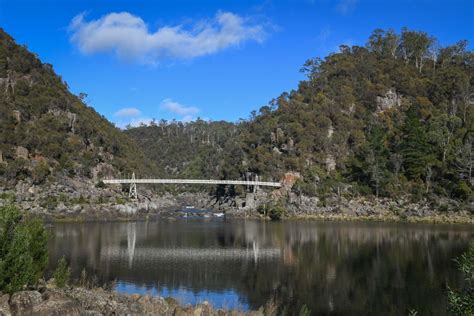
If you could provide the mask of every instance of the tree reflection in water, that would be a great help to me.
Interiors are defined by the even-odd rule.
[[[55,224],[51,231],[50,248],[52,264],[65,253],[71,263],[74,275],[78,276],[83,267],[96,274],[104,281],[117,280],[138,288],[146,288],[159,294],[180,292],[185,297],[214,293],[209,299],[219,306],[219,294],[236,293],[241,305],[257,308],[273,297],[293,311],[305,303],[314,313],[351,314],[402,314],[412,307],[422,314],[445,312],[446,302],[446,284],[457,286],[462,280],[451,259],[459,256],[473,239],[472,226],[445,226],[369,223],[344,223],[292,221],[274,222],[235,220],[178,220],[174,221],[116,223],[91,223]]]

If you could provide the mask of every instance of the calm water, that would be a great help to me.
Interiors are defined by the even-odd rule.
[[[314,314],[352,315],[363,314],[383,315],[394,314],[405,314],[409,308],[415,308],[421,315],[446,314],[446,286],[456,287],[462,279],[452,260],[466,250],[469,242],[474,240],[473,226],[408,225],[379,223],[355,223],[292,221],[270,222],[247,220],[199,220],[183,219],[151,222],[109,223],[74,223],[54,224],[51,228],[50,251],[53,264],[64,254],[68,259],[77,278],[83,268],[98,275],[103,281],[116,280],[116,291],[131,293],[148,293],[174,297],[182,303],[197,303],[207,300],[217,307],[248,309],[256,309],[273,297],[282,302],[291,310],[297,310],[305,303]]]

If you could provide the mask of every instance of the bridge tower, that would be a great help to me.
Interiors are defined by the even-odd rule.
[[[136,180],[134,172],[133,171],[130,185],[129,194],[129,198],[137,199],[137,189],[135,180]]]
[[[256,193],[258,189],[258,185],[254,185],[253,188],[253,193]],[[259,180],[258,174],[255,175],[255,179],[254,181],[258,182]]]

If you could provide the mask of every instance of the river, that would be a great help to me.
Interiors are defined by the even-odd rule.
[[[68,223],[55,223],[50,226],[50,271],[62,255],[66,256],[76,279],[80,276],[82,269],[99,277],[102,282],[115,280],[115,289],[120,292],[172,296],[182,304],[208,301],[216,307],[246,310],[257,309],[272,298],[285,305],[290,310],[298,310],[304,303],[315,314],[354,315],[360,314],[369,315],[407,314],[408,309],[415,309],[421,314],[444,314],[446,309],[446,288],[460,286],[463,276],[458,272],[452,259],[463,253],[474,239],[473,226],[381,223],[370,222],[266,221],[231,219],[188,219],[141,222]]]

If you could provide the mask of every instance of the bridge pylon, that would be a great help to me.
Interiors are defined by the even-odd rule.
[[[258,190],[258,185],[254,185],[253,188],[253,193],[256,193]],[[256,174],[255,177],[255,182],[258,182],[259,180],[258,174]]]
[[[129,198],[137,199],[137,191],[135,174],[133,171],[130,185],[129,194]]]

